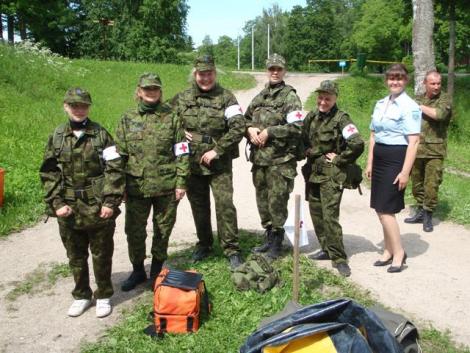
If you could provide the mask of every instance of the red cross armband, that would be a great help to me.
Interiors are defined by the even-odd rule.
[[[226,108],[224,114],[226,120],[228,120],[237,115],[243,115],[243,112],[240,106],[241,105],[235,104]]]
[[[189,143],[187,142],[181,142],[174,145],[174,153],[176,157],[189,154],[190,149],[189,147]]]
[[[297,123],[303,123],[305,116],[303,112],[298,110],[296,110],[287,114],[287,115],[286,119],[288,124]]]
[[[344,139],[347,139],[353,135],[359,133],[359,132],[355,125],[353,124],[349,124],[345,126],[342,131],[342,135]]]

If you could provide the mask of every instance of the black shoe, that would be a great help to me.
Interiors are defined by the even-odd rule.
[[[432,216],[432,212],[425,210],[424,209],[423,226],[423,231],[428,232],[432,232],[433,230]]]
[[[241,265],[243,264],[243,260],[240,254],[238,253],[236,253],[229,256],[229,260],[231,269],[235,269]]]
[[[409,217],[404,220],[405,223],[413,224],[418,223],[422,223],[423,221],[424,215],[424,211],[422,207],[418,207],[414,216]]]
[[[314,254],[308,256],[308,258],[312,259],[313,260],[330,260],[328,253],[322,250]]]
[[[152,258],[151,269],[150,267],[149,286],[149,290],[153,290],[155,281],[157,277],[161,271],[164,261],[162,261]]]
[[[387,270],[387,272],[392,273],[398,273],[402,271],[404,266],[404,264],[406,264],[407,255],[405,251],[405,253],[400,266],[390,266]]]
[[[351,270],[348,264],[344,262],[343,262],[332,265],[338,270],[338,271],[341,276],[345,277],[349,277],[351,274]]]
[[[253,248],[253,252],[256,253],[264,253],[268,251],[272,244],[273,239],[272,238],[272,230],[269,226],[269,228],[267,228],[264,234],[265,238],[265,240],[264,244],[261,245]]]
[[[373,263],[373,266],[378,266],[376,267],[382,266],[386,266],[391,264],[393,260],[393,256],[391,257],[387,260],[384,261],[378,260]]]
[[[133,266],[134,269],[128,279],[123,282],[121,286],[121,290],[125,292],[129,291],[133,289],[139,284],[144,283],[147,279],[146,273],[143,264],[137,266]]]
[[[197,247],[197,249],[193,252],[192,256],[192,260],[195,262],[200,261],[206,258],[211,254],[212,250],[210,247]]]
[[[283,230],[273,231],[272,234],[272,242],[270,247],[266,254],[267,257],[273,260],[277,259],[278,258],[282,255],[282,244],[284,237],[284,230],[282,229]]]

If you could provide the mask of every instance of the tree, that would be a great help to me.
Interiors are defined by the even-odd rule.
[[[433,40],[434,14],[432,0],[412,0],[413,8],[413,39],[412,43],[413,53],[413,61],[415,73],[414,75],[415,79],[415,94],[422,94],[424,90],[423,81],[427,71],[435,69],[435,62]]]
[[[205,54],[209,55],[214,56],[214,45],[212,40],[210,36],[208,35],[207,35],[203,38],[202,43],[198,48],[198,53],[203,55]]]
[[[232,67],[236,66],[237,62],[237,48],[236,44],[234,40],[227,36],[220,36],[217,43],[213,48],[213,52],[217,64],[228,67]]]

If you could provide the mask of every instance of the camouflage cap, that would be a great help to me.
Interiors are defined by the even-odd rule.
[[[337,83],[333,81],[329,80],[325,80],[320,83],[320,87],[315,90],[315,92],[325,92],[334,95],[338,96],[339,91]]]
[[[272,67],[279,67],[284,69],[286,66],[286,62],[284,58],[280,55],[275,53],[269,57],[266,61],[266,65],[267,69],[270,69]]]
[[[68,104],[72,104],[79,103],[90,105],[92,104],[91,96],[89,92],[79,87],[75,87],[68,89],[64,97],[64,103]]]
[[[198,71],[210,71],[215,70],[215,65],[214,58],[210,55],[201,55],[196,58],[194,64],[194,68]]]
[[[160,78],[157,74],[151,73],[145,73],[141,75],[139,79],[138,86],[142,88],[151,87],[162,87],[161,79]]]

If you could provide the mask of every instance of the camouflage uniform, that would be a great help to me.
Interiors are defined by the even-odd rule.
[[[308,162],[312,164],[312,172],[309,179],[310,186],[308,197],[310,212],[316,235],[319,241],[322,250],[327,253],[330,259],[336,264],[347,262],[347,256],[345,252],[342,236],[342,228],[339,221],[340,204],[343,192],[343,183],[346,179],[345,166],[355,161],[362,153],[364,149],[364,143],[348,114],[340,111],[336,105],[327,113],[323,113],[317,110],[309,113],[304,120],[303,133],[304,142],[308,152]],[[332,162],[328,162],[325,156],[329,151],[338,154]],[[322,87],[324,82],[334,83],[325,80],[319,90],[328,92],[328,87]]]
[[[256,197],[258,209],[260,215],[262,227],[266,229],[268,237],[270,232],[283,237],[284,233],[283,227],[288,215],[287,205],[289,196],[293,189],[296,173],[298,146],[302,144],[301,135],[301,125],[303,119],[301,102],[294,88],[282,82],[274,84],[268,83],[262,91],[253,99],[245,113],[245,122],[247,129],[253,127],[262,130],[267,129],[268,135],[268,141],[262,148],[251,144],[250,160],[253,164],[252,173],[253,182],[256,190]],[[275,54],[268,62],[268,66],[278,58],[280,63],[275,65],[284,65],[283,58]]]
[[[423,112],[421,130],[420,141],[415,162],[411,173],[412,187],[412,191],[418,205],[427,211],[433,212],[437,204],[438,198],[438,188],[442,181],[443,169],[443,160],[446,156],[447,150],[447,130],[451,116],[451,109],[449,97],[446,93],[441,92],[438,96],[430,99],[425,94],[416,98],[417,104],[428,106],[436,109],[437,113],[436,119],[429,118]]]
[[[89,282],[88,249],[90,247],[97,287],[94,295],[96,299],[109,298],[114,293],[111,281],[112,259],[114,247],[113,238],[115,227],[115,219],[120,213],[118,207],[121,201],[124,188],[124,178],[122,172],[121,159],[115,148],[112,137],[104,128],[88,119],[85,123],[81,137],[76,137],[70,123],[61,124],[49,138],[40,172],[41,179],[46,193],[45,198],[49,216],[56,216],[55,211],[67,205],[72,208],[73,213],[65,218],[58,218],[60,236],[67,252],[70,267],[73,273],[75,284],[72,294],[75,299],[91,299],[92,293]],[[86,91],[76,88],[67,91],[65,103],[79,102],[85,98],[91,105],[91,99]],[[114,210],[113,217],[104,220],[99,216],[102,205]]]
[[[193,135],[190,145],[190,173],[187,192],[195,223],[198,240],[197,249],[210,249],[213,243],[213,238],[210,213],[210,188],[214,197],[219,240],[226,256],[230,257],[239,253],[237,216],[235,207],[233,203],[232,159],[239,157],[238,145],[243,136],[245,130],[244,119],[240,108],[234,95],[229,91],[217,84],[210,91],[202,91],[195,81],[192,86],[173,98],[173,104],[183,122],[184,129]],[[207,56],[196,60],[196,69],[209,70],[215,69],[212,57]],[[201,158],[206,151],[214,150],[218,155],[208,167],[200,162]]]
[[[146,246],[145,241],[147,237],[146,226],[151,209],[153,208],[153,235],[151,251],[153,263],[157,261],[162,264],[167,258],[168,241],[176,219],[178,202],[175,198],[175,189],[186,189],[186,181],[189,171],[188,157],[189,153],[188,145],[184,141],[184,132],[181,126],[181,122],[169,104],[158,103],[148,109],[141,101],[138,107],[125,112],[118,125],[116,132],[116,142],[119,152],[123,159],[126,181],[126,193],[127,197],[126,206],[125,229],[127,237],[129,257],[131,262],[134,266],[141,266],[146,258]],[[150,81],[149,85],[157,82],[161,85],[160,79],[155,74],[143,74],[138,87],[146,87],[146,80]]]

